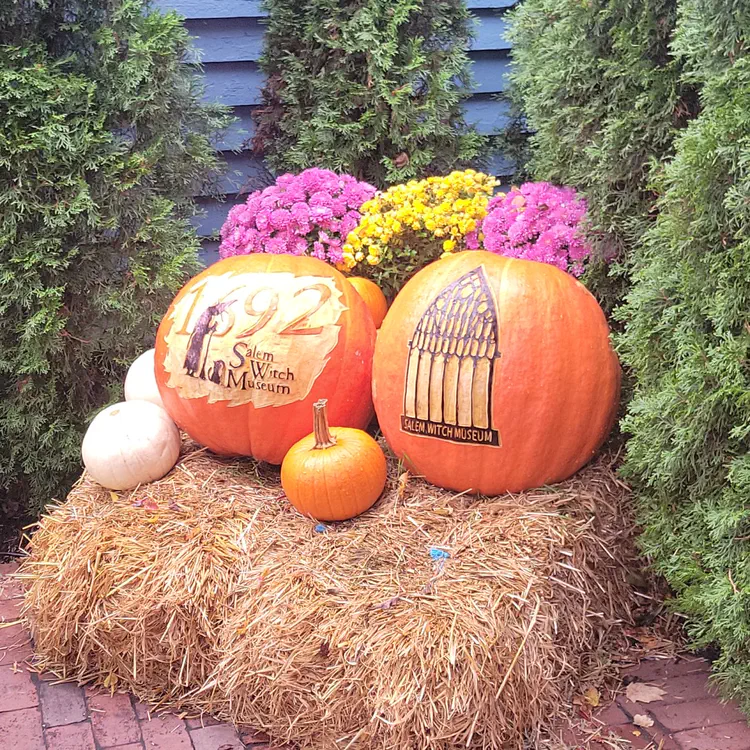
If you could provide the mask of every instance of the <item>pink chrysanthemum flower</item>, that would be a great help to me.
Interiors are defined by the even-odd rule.
[[[361,205],[375,195],[376,188],[349,175],[339,175],[329,170],[310,168],[296,175],[286,174],[279,177],[273,185],[249,195],[245,203],[232,208],[221,230],[220,258],[262,252],[279,254],[312,255],[335,265],[341,263],[343,239],[359,224]]]
[[[580,225],[586,214],[587,206],[585,199],[578,197],[574,189],[566,187],[557,187],[545,182],[525,183],[519,188],[514,188],[506,194],[499,194],[491,200],[482,227],[485,249],[502,255],[548,263],[577,276],[583,273],[585,260],[591,254],[591,249],[580,232]]]

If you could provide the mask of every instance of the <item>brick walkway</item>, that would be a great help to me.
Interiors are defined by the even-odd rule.
[[[253,732],[239,733],[234,727],[207,718],[183,720],[172,714],[150,716],[148,708],[129,695],[108,693],[45,681],[26,668],[32,652],[28,634],[20,625],[2,625],[17,620],[22,590],[18,582],[3,577],[16,566],[0,564],[0,748],[18,750],[230,750],[268,750],[267,738]],[[641,682],[664,690],[659,699],[648,703],[634,703],[627,699],[626,687],[613,704],[575,723],[578,729],[564,732],[565,741],[570,750],[608,750],[631,747],[635,750],[750,750],[750,727],[736,706],[719,703],[707,686],[709,663],[689,656],[669,661],[645,661],[626,676],[625,684]]]
[[[645,661],[625,677],[625,684],[642,683],[660,688],[665,693],[657,700],[646,703],[636,703],[628,700],[625,687],[614,703],[599,713],[596,718],[615,735],[628,740],[631,747],[640,750],[651,748],[658,750],[750,750],[750,728],[746,718],[735,705],[720,702],[708,684],[710,665],[704,660],[687,655],[676,660]],[[638,722],[649,725],[653,721],[653,726],[638,726]],[[596,748],[597,744],[591,744],[590,750]],[[646,717],[643,722],[635,717]]]

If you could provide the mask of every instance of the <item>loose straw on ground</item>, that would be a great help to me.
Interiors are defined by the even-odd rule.
[[[633,560],[626,492],[605,458],[554,488],[489,499],[454,494],[402,476],[393,461],[387,492],[370,512],[353,521],[316,529],[316,523],[297,514],[282,495],[277,472],[246,461],[219,460],[188,443],[176,469],[166,479],[125,494],[109,493],[84,476],[65,502],[43,518],[21,572],[28,584],[26,610],[42,667],[64,677],[132,691],[143,701],[195,712],[204,711],[267,731],[274,739],[317,750],[445,750],[456,747],[511,750],[530,742],[554,721],[619,623],[629,620],[633,599],[626,577]]]

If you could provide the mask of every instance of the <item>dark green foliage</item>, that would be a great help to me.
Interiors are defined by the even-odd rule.
[[[265,0],[270,15],[262,67],[269,79],[263,93],[264,105],[257,114],[256,147],[277,170],[297,171],[314,166],[346,172],[380,186],[466,166],[478,153],[482,139],[464,123],[460,100],[469,94],[467,44],[470,37],[469,17],[463,0]]]
[[[652,161],[671,153],[674,133],[694,113],[695,104],[691,89],[679,81],[680,65],[667,54],[676,16],[677,0],[524,0],[512,14],[513,100],[525,114],[531,132],[529,170],[534,179],[576,187],[589,199],[590,237],[599,254],[627,261],[627,252],[653,218],[654,192],[648,187]],[[624,279],[609,280],[599,267],[586,280],[608,310],[622,293]]]
[[[526,182],[533,181],[534,177],[529,170],[530,164],[530,135],[525,117],[508,95],[502,94],[496,98],[511,105],[511,111],[508,124],[499,134],[488,136],[491,152],[505,158],[512,166],[512,184],[518,186]]]
[[[0,499],[7,507],[21,503],[33,509],[65,491],[67,484],[80,470],[80,441],[88,419],[97,408],[120,395],[124,366],[151,343],[155,325],[176,291],[196,266],[197,240],[188,220],[192,210],[191,195],[217,166],[208,136],[225,120],[223,112],[201,106],[190,72],[180,62],[189,39],[177,16],[145,13],[145,0],[58,0],[19,0],[0,4],[0,332]]]
[[[627,328],[620,342],[623,359],[636,376],[636,390],[622,427],[631,433],[625,470],[639,493],[645,530],[643,547],[677,592],[676,608],[688,617],[688,628],[698,646],[715,642],[722,648],[716,668],[726,687],[750,710],[750,411],[750,5],[744,0],[682,0],[674,50],[685,68],[684,78],[701,89],[701,113],[675,141],[676,154],[656,185],[661,194],[657,220],[634,253],[634,285],[620,314]]]

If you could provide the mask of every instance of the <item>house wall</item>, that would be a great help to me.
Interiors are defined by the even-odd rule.
[[[226,198],[225,203],[207,198],[198,199],[205,214],[198,223],[200,234],[205,238],[204,245],[207,261],[215,260],[217,244],[209,239],[221,226],[230,207],[241,200],[240,193],[247,193],[260,185],[263,179],[262,163],[247,151],[236,152],[253,133],[252,108],[259,104],[263,77],[257,63],[262,51],[265,13],[259,0],[156,0],[157,7],[176,10],[186,18],[187,28],[194,37],[197,56],[202,64],[206,81],[206,99],[231,106],[238,120],[226,133],[219,147],[229,169],[222,185]],[[468,0],[468,5],[475,20],[475,37],[470,51],[475,82],[473,95],[466,103],[466,118],[484,134],[501,132],[507,122],[508,112],[507,104],[497,100],[496,95],[506,88],[510,45],[504,38],[506,23],[504,13],[517,0]],[[490,168],[497,175],[509,175],[510,165],[501,158],[496,158]]]

